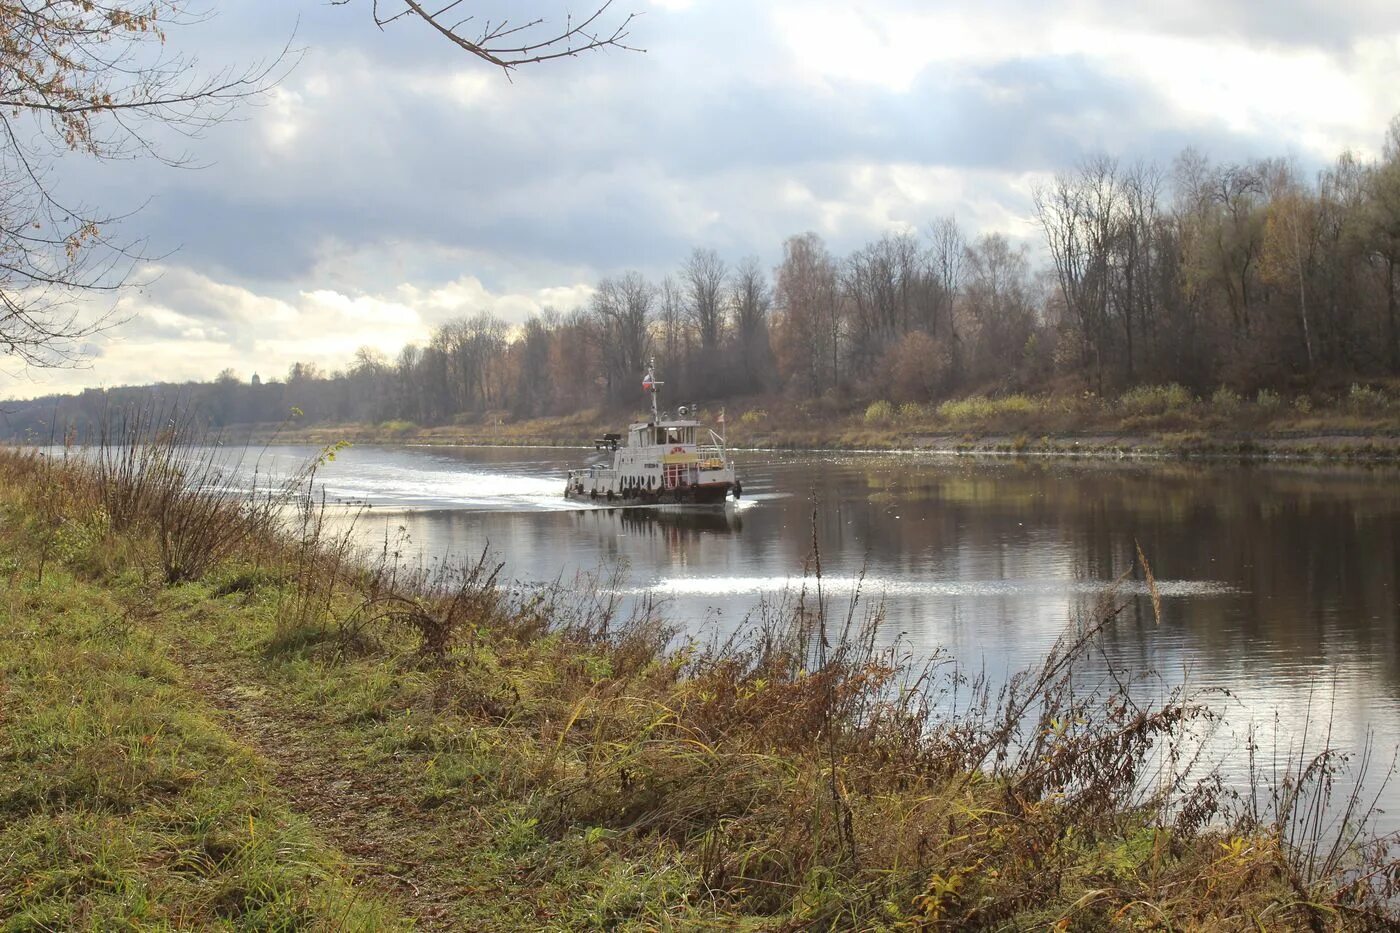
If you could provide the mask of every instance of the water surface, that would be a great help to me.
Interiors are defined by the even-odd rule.
[[[1247,721],[1278,729],[1282,746],[1300,740],[1303,721],[1331,718],[1334,744],[1358,749],[1374,729],[1376,746],[1387,761],[1400,736],[1400,472],[1390,469],[1184,463],[967,459],[927,455],[738,453],[745,499],[723,511],[594,508],[562,498],[563,473],[594,455],[577,449],[419,448],[366,447],[347,450],[320,472],[329,495],[370,505],[360,525],[369,541],[406,533],[410,550],[429,559],[473,555],[489,544],[517,580],[547,581],[622,564],[624,588],[665,597],[668,615],[702,634],[733,632],[765,595],[801,587],[816,545],[823,567],[823,591],[839,603],[859,588],[885,604],[887,638],[901,638],[914,653],[946,650],[964,666],[997,676],[1040,660],[1074,615],[1085,612],[1131,567],[1139,544],[1151,563],[1162,597],[1162,618],[1155,620],[1140,574],[1117,585],[1127,607],[1105,640],[1108,657],[1135,669],[1159,671],[1165,682],[1229,689],[1221,700],[1237,744]],[[313,453],[310,448],[276,448],[269,463],[289,465]],[[1387,796],[1400,812],[1400,790],[1392,786]]]

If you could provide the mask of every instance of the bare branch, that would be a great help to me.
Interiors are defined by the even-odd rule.
[[[486,20],[478,31],[467,33],[466,28],[477,19],[473,15],[448,17],[463,4],[464,0],[452,0],[433,11],[418,0],[401,0],[403,9],[385,13],[381,9],[381,0],[374,0],[372,10],[376,25],[382,28],[407,17],[417,18],[427,24],[447,40],[465,51],[509,72],[518,66],[577,56],[587,52],[611,48],[641,52],[646,50],[626,44],[632,24],[639,14],[631,12],[609,30],[604,22],[613,0],[607,0],[582,19],[567,18],[561,29],[540,31],[546,22],[542,17],[519,22]],[[347,5],[351,0],[331,0],[332,5]]]
[[[193,138],[232,115],[237,106],[268,91],[296,62],[289,44],[268,62],[205,73],[196,59],[169,51],[168,33],[203,23],[207,17],[190,12],[188,0],[0,0],[0,353],[39,367],[82,365],[86,340],[121,321],[114,295],[130,285],[133,269],[150,259],[140,241],[116,241],[111,232],[126,216],[99,212],[61,197],[53,186],[56,163],[70,153],[102,161],[150,157],[170,166],[190,166],[188,155],[165,148],[170,136]]]

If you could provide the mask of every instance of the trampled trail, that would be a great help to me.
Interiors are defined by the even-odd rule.
[[[424,811],[412,795],[395,786],[393,774],[365,771],[344,760],[344,754],[316,722],[281,704],[260,685],[251,671],[240,672],[236,680],[230,668],[238,662],[232,658],[214,658],[209,650],[176,643],[174,656],[188,674],[190,685],[222,713],[229,731],[271,765],[274,781],[291,807],[309,821],[316,832],[348,858],[356,885],[366,885],[398,906],[403,915],[423,929],[457,929],[453,905],[473,892],[447,878],[441,871],[444,823],[442,810]]]

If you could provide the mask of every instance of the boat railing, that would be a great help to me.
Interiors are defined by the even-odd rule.
[[[701,445],[696,449],[700,468],[720,469],[724,467],[727,459],[724,447],[716,445]]]

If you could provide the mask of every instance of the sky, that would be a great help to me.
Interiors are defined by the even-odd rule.
[[[510,78],[411,20],[376,28],[368,0],[207,0],[217,15],[169,35],[170,47],[196,54],[207,69],[268,59],[290,41],[302,52],[296,66],[264,100],[196,140],[178,140],[198,167],[174,168],[148,160],[95,164],[69,157],[59,171],[70,191],[112,213],[135,210],[120,233],[145,239],[151,257],[119,300],[120,326],[90,344],[88,364],[72,370],[27,370],[0,358],[0,399],[95,387],[213,377],[228,367],[241,377],[281,378],[295,360],[335,369],[366,345],[392,356],[448,319],[487,310],[515,324],[548,307],[566,311],[584,304],[599,278],[634,269],[656,278],[675,271],[694,246],[713,248],[732,263],[751,255],[775,266],[785,237],[815,230],[838,255],[890,231],[923,230],[936,218],[952,214],[972,236],[995,231],[1035,246],[1032,187],[1093,153],[1169,163],[1188,146],[1219,162],[1284,155],[1311,173],[1347,149],[1373,158],[1400,101],[1400,5],[1390,0],[1177,0],[1173,2],[1001,0],[957,3],[908,0],[614,0],[608,23],[635,12],[630,41],[645,52],[611,51],[518,69]],[[586,0],[490,1],[466,5],[481,18],[534,13],[552,24],[591,8]]]

